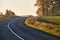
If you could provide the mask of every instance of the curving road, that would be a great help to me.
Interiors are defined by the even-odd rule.
[[[49,35],[41,31],[39,31],[35,29],[30,28],[25,25],[24,22],[27,17],[14,17],[16,18],[11,18],[5,21],[1,22],[0,23],[0,40],[60,40],[60,38]]]

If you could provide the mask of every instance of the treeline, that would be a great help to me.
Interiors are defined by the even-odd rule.
[[[15,13],[14,12],[10,10],[6,10],[6,13],[4,15],[1,11],[0,14],[0,18],[5,17],[14,17],[15,15]]]
[[[52,15],[50,16],[60,15],[60,0],[36,0],[36,2],[35,6],[39,7],[38,8],[37,12],[38,16],[41,12],[43,16],[46,15],[44,16],[48,16]],[[39,13],[39,11],[40,11],[40,12]]]

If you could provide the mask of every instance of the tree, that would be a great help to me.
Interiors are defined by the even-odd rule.
[[[60,0],[52,0],[51,4],[52,2],[52,14],[55,15],[56,15],[55,12],[59,9],[60,11]]]
[[[55,15],[55,9],[58,7],[60,7],[60,0],[36,0],[36,2],[35,6],[39,6],[38,7],[39,10],[41,8],[43,16],[44,15]]]
[[[3,14],[4,13],[0,12],[0,16],[3,16]]]
[[[48,11],[50,0],[37,0],[36,2],[36,6],[38,6],[40,8],[41,5],[42,9],[41,8],[42,12],[43,15],[48,15]]]
[[[15,13],[14,12],[10,10],[6,10],[6,14],[5,15],[9,17],[15,16]]]

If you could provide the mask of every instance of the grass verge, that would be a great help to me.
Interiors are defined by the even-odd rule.
[[[41,17],[38,17],[38,21],[49,23],[56,24],[56,25],[60,25],[60,16],[45,16]]]
[[[28,20],[26,18],[25,24],[30,27],[36,29],[44,32],[52,35],[60,38],[60,31],[59,31],[56,29],[51,29],[44,27],[40,26],[36,26],[28,23]]]

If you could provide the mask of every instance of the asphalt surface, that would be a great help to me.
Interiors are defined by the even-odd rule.
[[[17,17],[15,18],[11,18],[5,21],[0,22],[0,40],[60,40],[60,38],[56,37],[53,36],[45,33],[41,31],[34,29],[31,28],[25,25],[24,22],[26,18],[27,17]]]

